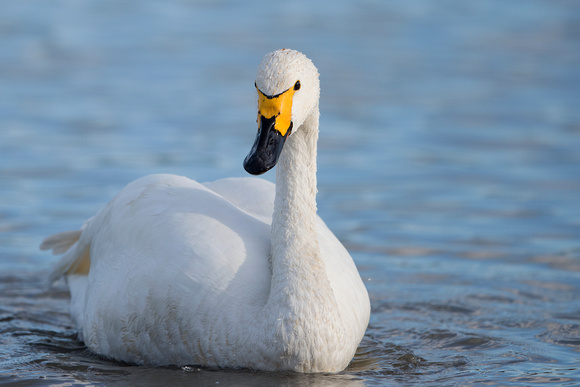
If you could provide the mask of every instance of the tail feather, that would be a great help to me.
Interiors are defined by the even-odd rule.
[[[40,250],[51,250],[54,255],[64,254],[72,245],[78,241],[81,235],[82,230],[75,230],[73,231],[68,231],[59,233],[48,237],[44,240],[40,246]]]
[[[88,243],[79,242],[83,230],[74,230],[55,234],[46,238],[39,247],[43,250],[52,250],[54,254],[60,254],[64,253],[63,257],[59,260],[49,277],[49,283],[53,283],[61,277],[70,274],[79,274],[84,275],[88,274],[90,267],[90,251]]]

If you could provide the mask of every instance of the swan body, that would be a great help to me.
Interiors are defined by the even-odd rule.
[[[318,73],[312,62],[302,54],[292,50],[279,50],[265,56],[259,68],[256,81],[259,103],[257,139],[243,165],[249,173],[260,174],[276,165],[276,185],[259,178],[229,178],[203,184],[187,178],[173,175],[150,175],[130,183],[78,231],[56,234],[46,239],[40,247],[64,254],[55,269],[50,280],[66,277],[71,293],[71,314],[78,328],[80,337],[93,352],[118,360],[147,365],[198,365],[225,367],[241,367],[261,370],[309,372],[336,372],[345,368],[353,357],[368,324],[370,307],[368,295],[350,255],[316,213],[316,145],[318,134]]]

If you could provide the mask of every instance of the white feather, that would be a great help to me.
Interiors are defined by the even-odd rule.
[[[370,309],[368,295],[350,255],[316,213],[316,145],[318,134],[318,72],[304,55],[292,50],[280,50],[266,56],[259,68],[257,85],[274,95],[292,86],[299,76],[303,88],[294,97],[292,120],[296,126],[286,143],[278,164],[276,186],[259,178],[233,178],[202,184],[184,177],[169,175],[151,175],[130,183],[79,231],[50,237],[42,246],[60,252],[70,247],[50,278],[66,275],[71,291],[71,313],[87,346],[96,353],[127,362],[155,365],[178,365],[195,364],[224,367],[245,367],[264,370],[290,370],[302,372],[335,372],[344,369],[351,360],[368,324]]]

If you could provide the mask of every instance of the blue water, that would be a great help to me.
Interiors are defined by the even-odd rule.
[[[484,383],[505,385],[580,384],[580,8],[575,1],[353,1],[300,2],[105,1],[2,1],[0,16],[0,383],[43,384],[77,383],[302,385],[339,384],[463,385]],[[188,368],[181,369],[136,367],[95,357],[77,340],[68,313],[68,294],[63,282],[48,290],[43,281],[58,258],[37,250],[44,235],[79,227],[128,182],[146,174],[164,172],[185,175],[203,181],[245,174],[241,166],[255,135],[254,74],[263,54],[284,46],[305,52],[320,70],[322,91],[319,154],[319,213],[352,254],[371,296],[372,314],[367,334],[350,368],[337,375],[300,375]]]

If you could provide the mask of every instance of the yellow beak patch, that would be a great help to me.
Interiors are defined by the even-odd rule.
[[[287,132],[291,125],[292,105],[293,95],[295,91],[295,87],[292,87],[287,90],[277,95],[270,97],[264,94],[258,89],[258,123],[260,116],[269,119],[273,117],[275,118],[275,123],[274,127],[282,136],[286,136]]]

